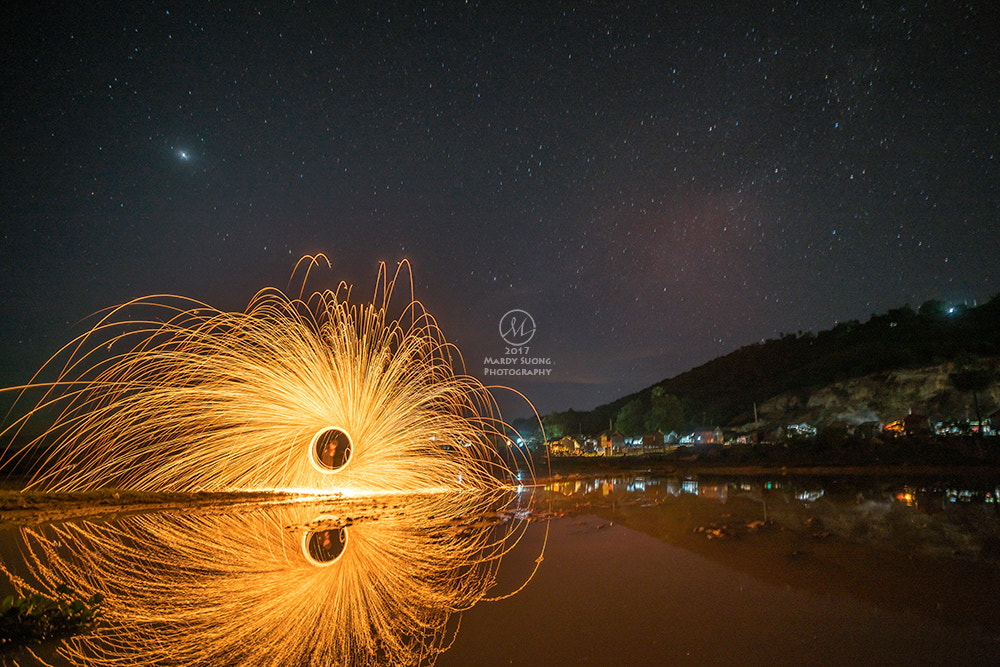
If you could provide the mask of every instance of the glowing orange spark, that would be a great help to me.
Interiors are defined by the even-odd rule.
[[[257,293],[244,312],[222,312],[199,302],[163,295],[134,300],[116,308],[50,360],[42,371],[53,369],[65,358],[54,383],[42,383],[38,374],[23,390],[44,390],[44,396],[32,410],[2,433],[16,436],[30,419],[40,420],[53,409],[59,414],[45,433],[19,450],[20,457],[41,449],[30,486],[49,491],[87,490],[106,486],[171,491],[292,489],[355,492],[406,492],[451,488],[492,488],[511,478],[513,464],[504,461],[502,446],[513,432],[502,420],[490,390],[462,371],[461,357],[413,296],[395,319],[387,313],[395,285],[407,263],[401,263],[391,280],[382,265],[372,303],[353,304],[347,285],[303,296],[310,269],[328,261],[323,255],[301,259],[293,275],[305,273],[297,298],[270,287]],[[162,317],[127,318],[151,309]]]
[[[93,635],[64,641],[60,652],[74,664],[117,666],[138,665],[405,665],[430,664],[450,646],[459,625],[448,618],[479,603],[495,585],[500,559],[518,544],[528,523],[519,518],[516,493],[462,493],[402,497],[389,508],[380,501],[307,504],[131,515],[116,522],[62,523],[20,530],[17,549],[26,557],[20,569],[13,563],[0,563],[0,567],[21,593],[53,592],[61,582],[71,582],[82,594],[102,593],[104,625]],[[304,554],[302,546],[323,533],[346,536],[341,548],[328,559],[321,550]]]

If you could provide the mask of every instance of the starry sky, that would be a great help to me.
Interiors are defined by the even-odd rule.
[[[592,408],[760,339],[811,330],[934,298],[972,303],[1000,293],[1000,10],[995,2],[691,2],[470,2],[466,3],[254,2],[21,3],[3,21],[0,125],[0,263],[0,379],[6,387],[24,382],[47,357],[85,328],[88,315],[145,294],[177,293],[238,311],[266,285],[285,287],[298,257],[323,251],[333,264],[316,286],[347,280],[365,298],[373,290],[379,263],[412,262],[416,296],[463,352],[470,374],[523,391],[541,411]],[[511,308],[528,311],[537,324],[529,353],[551,361],[545,378],[485,378],[484,359],[505,354],[498,321]],[[506,416],[524,416],[524,405],[501,397]]]

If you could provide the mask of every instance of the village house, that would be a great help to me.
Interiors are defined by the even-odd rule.
[[[554,438],[548,441],[550,454],[558,456],[577,455],[581,454],[582,446],[580,440],[575,437],[567,435],[560,438]]]
[[[620,453],[624,453],[625,441],[624,434],[620,431],[616,429],[603,431],[598,438],[598,451],[604,453],[604,455],[609,456]]]
[[[723,433],[720,427],[700,427],[695,429],[690,436],[690,444],[698,445],[699,444],[723,444],[724,440]]]
[[[645,451],[649,451],[662,450],[665,444],[664,433],[659,430],[654,430],[644,434],[642,437],[642,449]]]

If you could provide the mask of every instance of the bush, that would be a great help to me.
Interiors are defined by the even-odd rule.
[[[105,598],[97,592],[88,599],[79,598],[63,583],[56,590],[58,597],[50,598],[37,593],[25,596],[8,595],[0,603],[0,650],[5,651],[25,645],[62,638],[91,631],[98,625],[100,613],[99,606]]]

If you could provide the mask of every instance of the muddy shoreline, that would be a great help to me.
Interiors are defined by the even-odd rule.
[[[101,490],[89,492],[63,493],[22,492],[10,489],[12,483],[6,482],[7,490],[0,490],[0,529],[12,525],[32,525],[84,518],[97,519],[104,518],[111,519],[129,513],[183,509],[206,509],[244,505],[289,502],[296,500],[296,496],[270,493],[233,492],[229,493],[152,493],[117,490]]]

